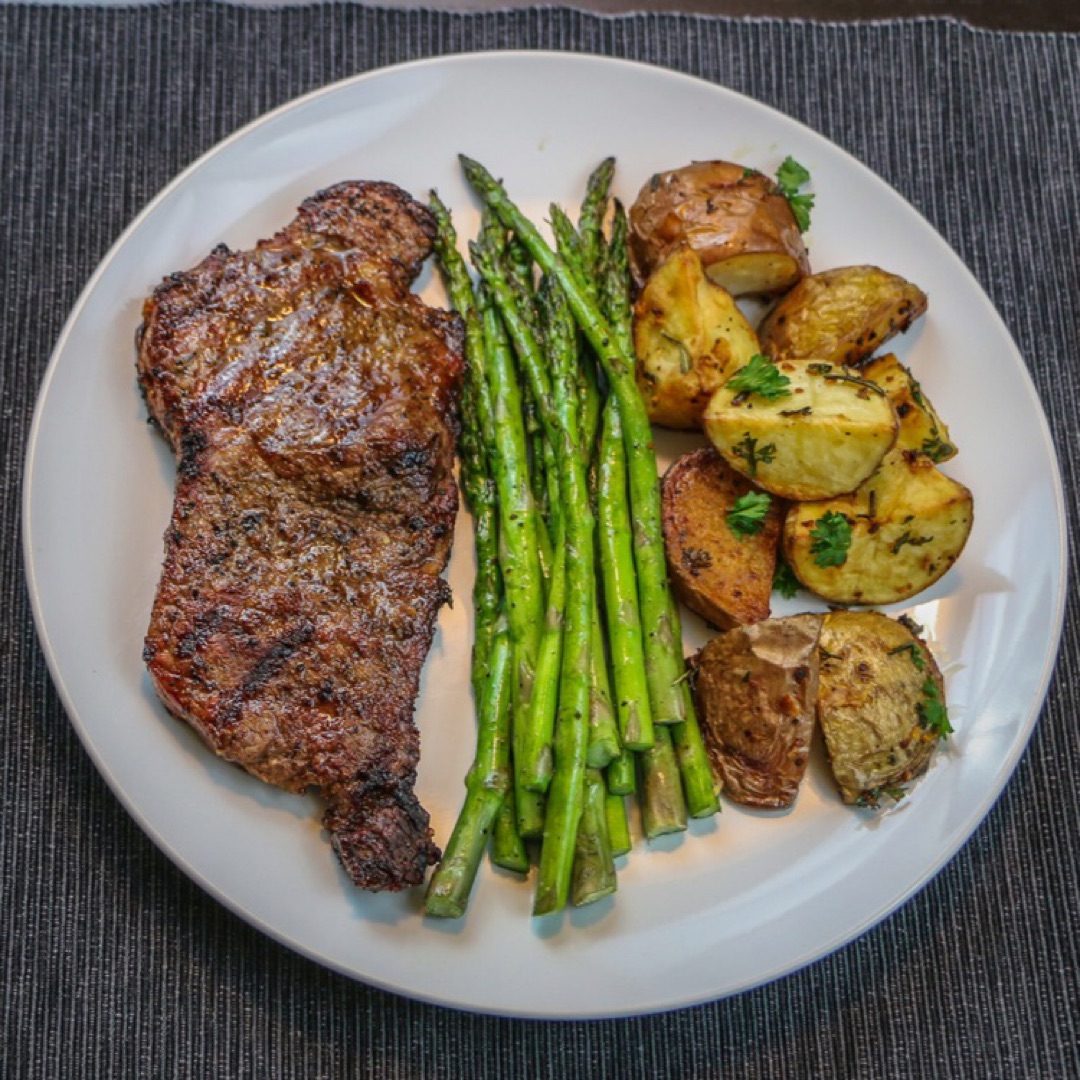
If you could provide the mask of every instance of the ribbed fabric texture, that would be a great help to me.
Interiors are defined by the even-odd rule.
[[[594,52],[658,63],[730,86],[804,121],[854,154],[915,204],[958,251],[995,302],[1031,367],[1062,458],[1071,533],[1076,536],[1080,450],[1080,260],[1080,37],[980,33],[948,20],[840,26],[651,15],[603,18],[556,8],[462,16],[333,5],[276,11],[189,3],[116,10],[0,6],[0,209],[4,250],[0,315],[0,705],[5,724],[0,760],[0,1076],[15,1078],[476,1078],[700,1078],[1062,1078],[1080,1076],[1080,800],[1077,795],[1080,632],[1075,604],[1069,612],[1060,663],[1042,720],[1013,781],[974,838],[929,886],[877,929],[807,970],[731,1000],[661,1016],[595,1023],[528,1023],[467,1015],[399,999],[321,969],[262,936],[197,889],[151,845],[102,782],[65,719],[35,640],[22,574],[19,534],[21,468],[35,392],[65,317],[101,256],[142,205],[182,167],[240,125],[296,95],[357,72],[422,56],[510,47]]]

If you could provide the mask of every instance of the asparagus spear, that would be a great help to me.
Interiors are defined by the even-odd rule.
[[[509,198],[503,187],[481,164],[461,155],[462,165],[474,190],[526,246],[543,273],[555,276],[562,287],[576,319],[600,360],[619,407],[627,456],[631,504],[635,521],[634,544],[642,621],[647,633],[644,641],[650,699],[654,723],[678,723],[686,720],[685,701],[678,684],[685,667],[681,646],[672,625],[668,580],[662,539],[659,482],[649,419],[636,384],[632,357],[618,341],[579,277],[554,252],[535,227]]]
[[[464,914],[481,860],[509,785],[509,747],[510,665],[511,653],[509,637],[504,628],[493,640],[487,666],[488,678],[478,706],[479,719],[478,746],[474,762],[466,779],[467,796],[439,865],[430,878],[425,898],[425,912],[431,916],[457,918]]]
[[[655,742],[652,748],[637,755],[640,774],[638,793],[643,829],[648,840],[662,835],[685,830],[687,826],[687,809],[682,786],[679,764],[668,725],[655,729]]]
[[[498,561],[498,522],[495,486],[491,476],[484,432],[490,429],[491,404],[484,379],[484,335],[465,265],[456,249],[456,236],[448,210],[433,193],[430,205],[438,227],[434,250],[454,306],[465,323],[467,364],[462,401],[462,431],[459,447],[462,484],[473,519],[477,564],[473,593],[475,614],[471,677],[479,722],[475,760],[466,780],[467,796],[441,861],[429,883],[424,907],[429,915],[459,918],[464,912],[487,841],[509,785],[509,704],[507,691],[510,651],[505,617],[500,614],[502,590]]]
[[[601,571],[615,691],[614,698],[623,747],[633,750],[649,749],[654,740],[632,545],[630,516],[626,495],[626,464],[617,402],[609,400],[604,411],[599,460],[597,513]]]
[[[498,449],[493,462],[501,515],[500,556],[515,674],[514,715],[520,721],[530,708],[544,612],[544,598],[540,563],[537,514],[528,476],[525,435],[517,373],[499,314],[484,288],[479,291],[479,305],[484,333],[488,384],[494,408],[493,429]],[[523,838],[542,834],[542,802],[526,788],[519,775],[518,721],[514,726],[515,796],[519,830]]]
[[[607,157],[597,165],[588,179],[579,217],[578,230],[581,237],[586,270],[595,276],[600,265],[603,248],[602,225],[608,202],[615,166],[615,157]]]
[[[615,866],[607,814],[607,794],[602,774],[596,769],[586,769],[584,803],[580,824],[577,830],[572,875],[572,901],[575,906],[583,906],[597,901],[615,892],[617,887]]]
[[[614,858],[628,853],[631,849],[632,845],[624,796],[611,792],[609,787],[605,800],[605,810],[612,853]]]
[[[594,524],[584,464],[581,458],[574,325],[562,292],[551,281],[541,293],[543,322],[552,369],[552,385],[555,413],[556,456],[558,460],[567,552],[567,594],[558,718],[555,731],[554,765],[547,806],[534,909],[534,915],[560,910],[568,899],[578,825],[583,809],[591,691],[592,632],[595,600]]]
[[[515,794],[512,784],[506,792],[503,802],[496,817],[491,847],[491,861],[500,868],[524,874],[530,869],[530,861],[527,849],[518,829]]]

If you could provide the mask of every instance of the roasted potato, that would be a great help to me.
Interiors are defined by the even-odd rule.
[[[685,605],[719,628],[760,621],[770,615],[770,598],[783,515],[782,503],[775,499],[760,515],[760,532],[737,531],[728,520],[738,500],[757,490],[748,480],[730,468],[716,450],[705,447],[682,456],[668,470],[662,481],[662,519],[664,540],[673,589]]]
[[[676,429],[700,429],[702,413],[712,393],[724,382],[724,373],[742,365],[760,351],[756,333],[729,293],[706,278],[699,256],[690,248],[680,248],[661,264],[650,277],[635,303],[633,331],[637,362],[637,379],[652,422]]]
[[[820,615],[802,614],[732,629],[707,642],[693,661],[695,697],[703,735],[715,777],[722,783],[724,792],[734,802],[760,809],[782,809],[793,805],[808,762],[817,695]]]
[[[795,501],[823,499],[853,491],[875,472],[897,437],[898,421],[885,393],[864,380],[833,371],[829,365],[783,363],[775,366],[786,383],[772,399],[744,389],[744,373],[737,370],[711,398],[702,417],[705,434],[731,466],[768,492]]]
[[[927,644],[908,626],[879,612],[836,611],[825,615],[820,637],[820,670],[816,714],[823,733],[833,774],[844,802],[876,806],[883,796],[900,797],[906,784],[926,770],[936,745],[951,730],[946,713],[943,678]]]
[[[833,603],[889,604],[910,598],[933,584],[956,562],[971,532],[974,502],[968,488],[943,474],[925,454],[893,449],[873,477],[852,494],[828,500],[802,503],[789,508],[783,531],[783,554],[796,577],[810,590]]]
[[[853,365],[875,352],[887,341],[910,326],[927,308],[927,296],[919,288],[903,278],[874,266],[859,265],[828,270],[805,277],[766,315],[758,330],[763,351],[776,360],[810,360],[840,365]]]
[[[654,175],[643,187],[629,211],[631,265],[639,287],[672,252],[684,245],[697,251],[708,276],[735,296],[754,294],[775,295],[791,287],[810,270],[807,251],[788,200],[769,177],[745,166],[723,161],[703,161]]]
[[[956,455],[956,447],[951,441],[947,427],[923,392],[918,382],[907,368],[899,362],[895,355],[890,353],[865,360],[858,368],[858,374],[881,387],[888,396],[899,421],[899,431],[895,449],[919,451],[938,464]]]

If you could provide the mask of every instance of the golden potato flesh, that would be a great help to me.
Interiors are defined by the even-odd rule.
[[[794,574],[808,589],[834,603],[891,604],[917,595],[943,576],[961,555],[973,525],[973,500],[968,488],[943,474],[925,455],[896,449],[888,454],[879,471],[854,494],[824,501],[806,502],[790,507],[784,523],[783,553]],[[830,527],[839,517],[846,521],[851,541],[845,552],[834,542],[837,531]]]
[[[820,661],[817,714],[834,777],[844,801],[876,807],[883,797],[901,798],[905,785],[926,770],[936,745],[949,731],[942,676],[926,644],[908,626],[881,613],[837,611],[825,615],[819,642]]]
[[[722,384],[726,372],[744,364],[759,351],[757,335],[728,292],[708,280],[697,254],[687,247],[675,251],[650,277],[635,303],[633,332],[637,362],[637,379],[652,422],[675,429],[699,429],[704,408],[713,392]]]
[[[898,424],[885,393],[857,378],[832,372],[827,366],[812,364],[779,364],[777,369],[788,382],[783,395],[770,399],[738,389],[738,371],[711,397],[702,419],[706,435],[731,466],[770,493],[795,501],[822,499],[853,491],[873,473],[895,441]]]
[[[769,620],[728,631],[707,642],[694,660],[694,689],[699,718],[712,769],[725,794],[734,802],[759,809],[785,809],[793,804],[807,766],[815,715],[818,675],[818,641],[822,616],[806,614]]]
[[[674,250],[685,245],[697,251],[708,276],[735,296],[754,294],[775,295],[791,287],[810,270],[806,248],[788,200],[767,175],[731,162],[706,160],[655,175],[644,185],[629,212],[631,265],[640,286]]]
[[[803,278],[767,315],[758,330],[763,351],[777,360],[811,360],[841,365],[853,365],[876,351],[889,339],[908,328],[927,309],[927,297],[919,288],[903,278],[874,266],[860,265],[824,271]]]
[[[864,361],[858,368],[858,374],[881,387],[888,396],[899,421],[899,431],[895,449],[920,451],[937,464],[954,457],[957,451],[951,440],[948,429],[910,371],[891,353]]]
[[[760,516],[760,529],[740,529],[728,519],[739,501],[757,490],[750,482],[730,468],[716,450],[706,447],[682,456],[669,469],[662,480],[662,518],[664,539],[672,585],[677,596],[691,609],[720,629],[766,619],[770,613],[770,600],[783,515],[782,504],[774,498]]]

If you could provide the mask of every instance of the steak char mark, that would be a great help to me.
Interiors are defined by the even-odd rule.
[[[318,789],[329,804],[324,823],[347,874],[362,888],[394,890],[420,883],[439,853],[414,788],[420,746],[413,711],[439,608],[450,598],[442,573],[449,557],[458,497],[453,471],[462,365],[462,329],[458,317],[426,305],[409,290],[432,246],[435,225],[426,209],[390,183],[345,182],[312,196],[283,231],[245,252],[218,247],[194,269],[168,277],[146,302],[139,338],[138,375],[146,403],[177,457],[175,499],[143,659],[168,710],[192,724],[214,751],[263,780],[293,792]]]

